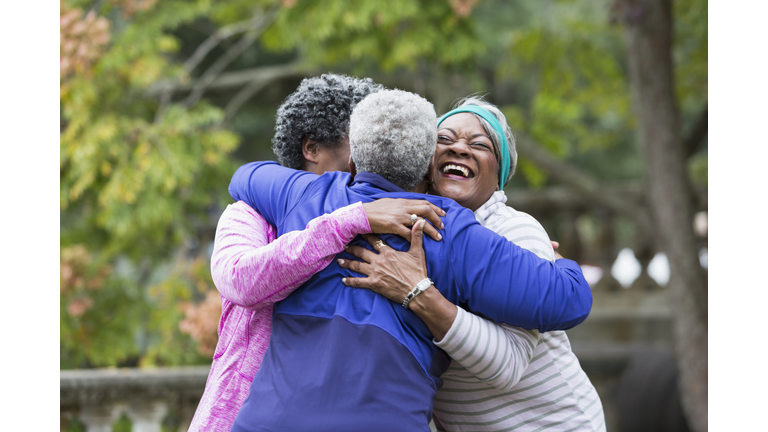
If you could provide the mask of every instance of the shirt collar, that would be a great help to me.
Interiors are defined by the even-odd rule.
[[[398,186],[390,182],[383,177],[379,175],[371,173],[365,172],[358,172],[355,176],[352,182],[352,185],[363,182],[368,183],[378,188],[388,192],[406,192],[405,190]]]
[[[474,213],[477,220],[481,225],[485,226],[491,215],[492,215],[501,208],[506,207],[507,198],[503,190],[500,190],[493,193],[487,202],[477,209]]]

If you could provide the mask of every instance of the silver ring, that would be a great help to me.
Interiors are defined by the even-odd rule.
[[[375,242],[375,246],[376,245],[378,250],[380,250],[387,245],[384,241],[380,240],[379,240]]]
[[[411,226],[413,226],[416,222],[418,220],[418,216],[416,214],[412,214],[410,217]]]

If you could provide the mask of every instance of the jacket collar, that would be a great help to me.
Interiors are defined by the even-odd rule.
[[[406,192],[405,190],[387,180],[383,177],[379,175],[371,173],[365,172],[358,172],[352,181],[352,185],[359,183],[367,183],[378,188],[388,192]]]

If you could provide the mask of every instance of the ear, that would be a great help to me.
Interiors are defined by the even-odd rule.
[[[318,147],[316,142],[310,139],[309,133],[302,138],[302,151],[304,159],[308,162],[311,162],[317,164],[319,160],[318,157]]]
[[[349,163],[349,167],[352,180],[356,175],[356,166],[353,160],[351,155],[350,154],[348,165]]]

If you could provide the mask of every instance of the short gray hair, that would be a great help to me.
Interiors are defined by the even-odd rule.
[[[515,139],[503,113],[494,105],[482,99],[481,96],[472,95],[458,101],[452,109],[455,109],[463,106],[472,105],[480,106],[492,114],[500,123],[505,134],[508,146],[510,159],[510,170],[507,179],[507,184],[515,171],[517,160],[516,143]],[[480,122],[492,141],[499,166],[501,166],[500,143],[497,135],[491,125],[485,120],[479,116],[473,113],[468,113],[475,116]],[[501,188],[506,185],[500,185]]]
[[[436,125],[437,119],[434,107],[429,101],[415,94],[399,90],[383,90],[365,97],[353,110],[350,122],[350,149],[357,171],[378,174],[394,184],[406,190],[411,190],[424,179],[435,151],[437,139]]]
[[[351,113],[355,106],[368,95],[384,88],[380,85],[375,83],[369,78],[360,79],[349,76],[329,73],[321,76],[304,79],[295,92],[288,96],[277,111],[275,130],[275,134],[272,140],[274,152],[283,166],[296,169],[303,169],[305,159],[303,155],[302,138],[307,135],[321,147],[333,148],[339,146],[347,135]]]

